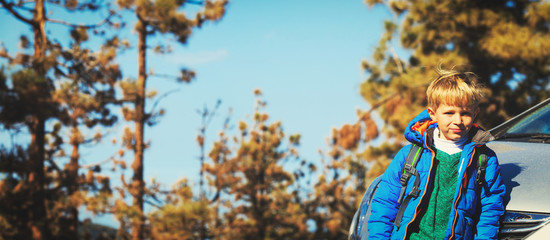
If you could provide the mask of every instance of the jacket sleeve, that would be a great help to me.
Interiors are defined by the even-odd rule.
[[[401,188],[400,177],[400,172],[404,163],[407,154],[410,149],[410,145],[401,149],[394,158],[386,170],[372,201],[371,210],[371,215],[370,215],[367,227],[369,234],[369,239],[383,239],[385,240],[390,239],[394,226],[394,222],[399,206],[397,202]]]
[[[479,216],[479,220],[477,224],[477,231],[475,239],[498,239],[498,235],[500,224],[500,219],[505,210],[503,200],[506,190],[500,174],[500,167],[495,153],[491,149],[488,152],[488,161],[485,176],[486,186],[483,186],[481,192],[481,211]]]

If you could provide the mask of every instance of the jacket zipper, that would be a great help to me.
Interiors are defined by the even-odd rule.
[[[470,160],[464,172],[464,176],[461,180],[459,191],[459,193],[456,200],[455,201],[454,205],[455,215],[453,221],[451,232],[449,239],[453,239],[455,234],[455,229],[458,217],[458,201],[460,200],[462,193],[464,185],[468,186],[467,185],[468,178],[467,175],[468,175],[466,170],[470,167],[473,158],[475,154],[476,149],[474,146],[474,148],[471,155]],[[463,171],[461,167],[459,171]]]

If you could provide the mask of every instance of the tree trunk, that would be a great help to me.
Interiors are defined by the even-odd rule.
[[[69,164],[66,166],[67,176],[66,182],[67,186],[68,193],[68,197],[72,197],[78,190],[79,182],[78,184],[79,156],[79,147],[80,141],[79,139],[80,135],[78,127],[77,129],[76,117],[73,117],[72,137],[71,138],[72,151]],[[69,225],[66,233],[62,233],[70,239],[78,239],[78,222],[79,224],[78,214],[79,214],[77,206],[69,205]]]
[[[28,180],[31,191],[31,196],[29,196],[31,203],[29,213],[31,216],[31,220],[29,223],[29,227],[32,232],[33,239],[51,239],[48,231],[46,215],[45,192],[44,186],[45,182],[44,169],[44,151],[45,121],[40,117],[35,116],[30,127],[31,133],[31,142],[29,147],[30,167],[31,167]]]
[[[45,117],[38,106],[29,124],[29,128],[31,136],[31,142],[29,146],[30,167],[31,167],[28,179],[30,188],[32,189],[30,198],[31,204],[29,211],[31,218],[29,226],[32,232],[33,239],[52,239],[47,224],[46,204],[45,189],[45,175],[44,171],[45,151]],[[37,0],[35,4],[35,9],[33,19],[34,45],[34,67],[36,72],[39,77],[46,78],[46,70],[44,64],[46,46],[45,23],[46,19],[45,12],[45,4],[44,0]],[[38,86],[40,90],[47,91],[47,86]],[[44,81],[40,81],[40,85],[45,85]],[[44,96],[36,96],[40,98]]]
[[[135,102],[135,131],[134,135],[135,139],[135,149],[134,160],[132,167],[134,172],[132,186],[134,197],[134,207],[138,209],[139,215],[139,221],[133,224],[132,233],[132,239],[137,240],[144,239],[145,223],[144,210],[144,182],[143,178],[144,166],[143,162],[144,158],[144,125],[146,120],[145,113],[145,99],[146,81],[147,77],[146,72],[146,53],[147,23],[143,20],[139,19],[141,25],[138,29],[138,67],[137,90],[137,94]]]

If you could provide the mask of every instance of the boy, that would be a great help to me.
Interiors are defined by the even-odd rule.
[[[400,177],[406,157],[412,145],[405,146],[398,153],[385,172],[372,202],[372,211],[368,223],[369,239],[498,239],[499,221],[504,212],[503,199],[505,188],[500,176],[500,168],[495,153],[484,145],[493,137],[473,123],[479,111],[478,105],[482,97],[482,90],[474,73],[466,73],[438,70],[439,76],[427,88],[428,108],[411,121],[405,131],[405,138],[411,142],[422,146],[422,154],[408,182],[403,196],[411,195],[407,201],[399,201],[402,187]],[[474,153],[483,151],[488,160],[481,187],[476,180],[477,160],[473,159]],[[420,181],[418,195],[410,194],[417,176]],[[398,214],[401,204],[406,204],[402,213]]]

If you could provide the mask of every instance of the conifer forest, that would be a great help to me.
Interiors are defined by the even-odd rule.
[[[200,164],[193,176],[178,175],[178,182],[160,182],[146,176],[145,170],[160,163],[147,151],[163,139],[147,136],[167,115],[180,110],[165,107],[171,96],[186,93],[157,91],[154,81],[165,81],[177,84],[184,89],[200,81],[201,72],[186,65],[172,72],[154,72],[155,63],[151,55],[166,56],[186,47],[196,33],[224,23],[234,0],[0,0],[0,14],[24,26],[18,39],[8,39],[0,32],[0,200],[0,239],[346,239],[351,220],[370,181],[382,174],[396,152],[407,143],[402,134],[409,121],[426,107],[425,91],[438,67],[459,68],[476,73],[484,85],[486,98],[482,103],[478,124],[486,129],[490,129],[550,96],[550,2],[541,0],[449,1],[363,0],[361,7],[387,12],[389,17],[377,23],[382,30],[380,35],[370,35],[377,43],[359,63],[363,77],[356,93],[366,105],[348,118],[347,123],[330,129],[317,129],[327,133],[325,146],[306,158],[300,148],[308,136],[300,132],[285,131],[286,121],[270,114],[269,89],[256,89],[248,93],[253,100],[246,106],[224,106],[221,101],[185,115],[199,115],[201,119],[194,124],[197,131],[192,133],[194,158],[185,160]],[[244,109],[248,117],[226,113],[226,107]],[[120,60],[120,56],[129,52],[136,54],[131,63]],[[105,225],[95,219],[108,216],[115,224]],[[93,162],[90,157],[100,153],[107,157]],[[223,125],[210,124],[214,118]],[[309,1],[313,6],[325,1]],[[16,41],[18,45],[8,45],[7,41]],[[83,16],[91,21],[83,24]],[[3,23],[0,29],[10,28]]]

